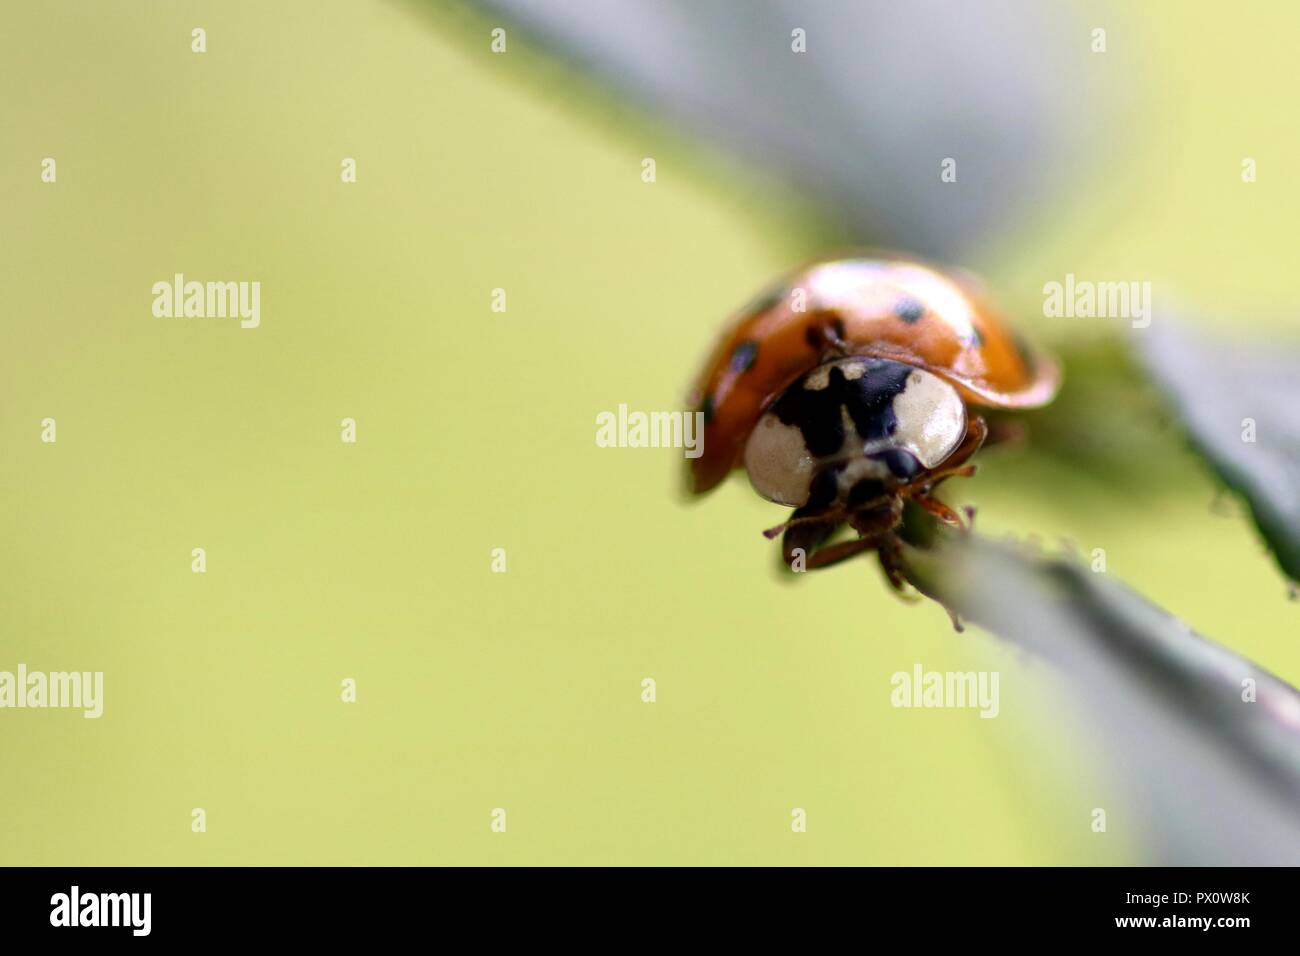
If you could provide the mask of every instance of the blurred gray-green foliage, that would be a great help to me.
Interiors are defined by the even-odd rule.
[[[1174,320],[1157,323],[1134,341],[1144,364],[1166,395],[1190,441],[1227,487],[1245,497],[1258,528],[1270,546],[1280,567],[1295,582],[1300,578],[1300,349],[1245,341],[1222,341],[1200,335]]]
[[[800,5],[764,0],[737,3],[684,0],[488,0],[460,6],[478,27],[483,13],[499,14],[556,55],[629,99],[777,174],[855,242],[884,244],[940,259],[961,260],[1060,190],[1085,180],[1084,147],[1096,140],[1116,97],[1123,95],[1124,77],[1091,71],[1088,50],[1058,26],[1066,11],[1028,2],[976,5],[954,0],[898,4],[836,0]],[[956,157],[962,190],[936,189],[942,159]],[[1013,30],[1023,41],[989,56],[996,37]],[[803,30],[812,55],[792,53],[793,30]]]
[[[1256,664],[1193,632],[1190,627],[1108,575],[1096,574],[1072,556],[1046,554],[1024,545],[990,541],[977,535],[954,536],[931,528],[927,536],[942,535],[944,544],[908,549],[909,580],[962,616],[1055,666],[1069,681],[1085,719],[1098,726],[1108,743],[1106,758],[1141,813],[1141,832],[1158,862],[1171,865],[1294,865],[1300,861],[1300,692]],[[928,520],[913,513],[913,523]]]

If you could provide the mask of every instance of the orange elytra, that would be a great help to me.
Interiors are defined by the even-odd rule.
[[[740,315],[724,334],[692,391],[689,405],[704,412],[703,454],[690,462],[692,492],[703,493],[717,486],[740,461],[745,442],[767,408],[801,376],[836,354],[889,359],[930,372],[952,384],[967,404],[998,409],[1028,409],[1045,405],[1055,396],[1061,378],[1057,364],[1020,341],[970,278],[910,258],[877,254],[870,258],[840,258],[815,262],[794,272]]]

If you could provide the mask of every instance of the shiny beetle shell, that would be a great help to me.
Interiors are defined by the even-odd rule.
[[[857,355],[888,359],[926,370],[954,385],[964,402],[1000,410],[1041,407],[1053,398],[1061,382],[1058,366],[1016,339],[998,312],[966,281],[930,265],[902,258],[864,258],[822,261],[799,270],[744,313],[720,342],[692,393],[690,403],[705,414],[703,453],[691,462],[692,491],[702,494],[719,484],[738,463],[748,437],[768,407],[796,380],[834,355]]]

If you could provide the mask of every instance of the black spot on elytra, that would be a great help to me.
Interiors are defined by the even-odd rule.
[[[924,306],[914,298],[906,297],[897,302],[895,306],[895,314],[903,321],[908,324],[914,324],[921,319],[925,311]]]
[[[715,413],[713,395],[707,395],[701,403],[699,411],[703,413],[705,425],[710,424],[713,420]]]
[[[847,410],[858,434],[865,441],[880,440],[893,434],[898,425],[893,409],[893,399],[905,388],[908,377],[914,370],[911,366],[886,360],[861,358],[865,370],[861,376],[851,380],[845,377],[842,366],[836,365],[830,368],[826,388],[808,389],[806,375],[783,393],[771,409],[782,423],[799,428],[809,452],[816,457],[827,457],[840,450],[845,440],[843,410]]]
[[[733,372],[740,373],[748,371],[755,363],[759,347],[758,342],[751,340],[742,341],[734,350],[730,360],[730,367]]]

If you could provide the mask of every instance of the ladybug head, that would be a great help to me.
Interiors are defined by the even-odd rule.
[[[941,465],[961,443],[967,432],[967,410],[956,388],[934,374],[900,362],[853,355],[817,366],[788,387],[762,416],[745,445],[744,463],[754,489],[767,500],[809,511],[836,510],[850,512]]]

